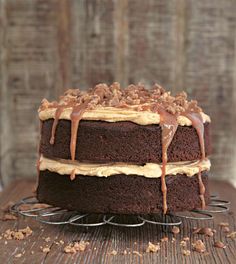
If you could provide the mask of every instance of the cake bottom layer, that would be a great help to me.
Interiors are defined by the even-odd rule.
[[[69,175],[62,175],[46,170],[40,172],[37,193],[37,197],[40,202],[46,203],[51,205],[78,211],[85,213],[104,213],[127,214],[150,214],[162,212],[162,203],[161,178],[146,178],[142,176],[121,174],[108,177],[102,177],[77,175],[72,182]],[[197,174],[191,177],[181,174],[166,176],[167,192],[167,198],[168,212],[183,211],[201,207],[201,201],[199,195],[199,183]],[[202,172],[202,180],[205,186],[205,199],[207,205],[210,199],[208,184],[208,171]]]

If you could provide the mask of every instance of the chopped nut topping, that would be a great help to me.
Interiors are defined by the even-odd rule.
[[[172,233],[174,234],[178,234],[180,231],[179,227],[175,226],[172,228]]]
[[[197,240],[196,242],[192,244],[193,246],[193,250],[194,250],[200,253],[204,253],[206,250],[205,246],[202,240]]]
[[[221,248],[226,248],[225,244],[224,243],[220,241],[216,241],[214,244],[214,247]]]
[[[96,107],[108,107],[127,108],[139,111],[152,111],[154,105],[157,105],[164,109],[168,112],[172,114],[179,114],[185,112],[186,110],[196,112],[200,112],[201,108],[198,106],[196,101],[188,101],[186,93],[182,92],[175,96],[173,96],[158,84],[155,84],[152,89],[148,89],[141,84],[135,85],[130,85],[126,88],[122,89],[119,83],[116,82],[109,86],[107,84],[101,83],[97,85],[93,88],[86,91],[81,91],[78,89],[71,89],[66,91],[64,95],[60,98],[59,102],[50,102],[45,99],[42,102],[39,111],[42,111],[49,108],[55,108],[59,106],[71,107],[73,105],[78,105],[85,102],[85,101],[89,100],[88,109],[93,109]]]
[[[183,255],[185,256],[189,256],[191,252],[189,251],[191,250],[187,250],[183,249],[182,252]]]
[[[155,244],[154,244],[150,242],[149,241],[148,246],[146,250],[147,254],[148,253],[150,252],[155,253],[160,250],[160,244],[159,243]]]
[[[85,251],[86,248],[89,244],[89,242],[79,241],[81,242],[75,242],[71,243],[68,245],[64,247],[64,252],[67,253],[76,253],[78,251]]]
[[[5,234],[4,232],[3,237],[9,240],[13,239],[20,240],[21,240],[31,235],[33,231],[27,226],[27,227],[23,229],[19,229],[18,231],[14,231],[9,229],[5,231]]]

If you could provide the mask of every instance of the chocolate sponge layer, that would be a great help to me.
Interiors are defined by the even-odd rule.
[[[123,162],[136,163],[140,164],[149,162],[160,163],[162,154],[161,147],[161,127],[158,125],[150,125],[144,126],[129,122],[120,122],[110,123],[102,121],[87,121],[81,120],[77,137],[76,156],[76,160],[86,162]],[[71,159],[70,150],[71,122],[68,120],[59,120],[56,132],[54,145],[49,144],[53,120],[52,118],[43,122],[42,127],[42,133],[40,147],[40,151],[45,157],[54,158]],[[200,146],[196,130],[191,126],[179,126],[171,144],[168,149],[168,162],[185,161],[191,161],[201,158]],[[204,135],[206,156],[210,154],[211,150],[210,137],[210,124],[206,122]]]
[[[61,175],[47,170],[45,171],[40,171],[39,180],[39,184],[37,190],[37,197],[40,202],[47,203],[56,206],[73,210],[77,210],[81,212],[100,213],[135,214],[152,214],[162,211],[162,200],[161,183],[160,178],[146,178],[142,176],[132,175],[125,175],[121,174],[108,177],[102,177],[78,175],[72,182],[69,175]],[[168,211],[174,212],[179,211],[190,210],[201,206],[201,202],[199,196],[199,185],[197,175],[191,177],[181,174],[171,175],[166,176],[167,190],[167,197]],[[210,199],[208,185],[208,177],[207,172],[202,172],[202,178],[206,189],[205,196],[206,204],[208,204]]]

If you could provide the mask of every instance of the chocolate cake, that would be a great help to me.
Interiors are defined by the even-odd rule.
[[[210,169],[210,162],[208,157],[211,153],[210,130],[210,118],[202,110],[194,100],[188,100],[185,92],[173,96],[158,85],[154,85],[150,90],[141,85],[130,85],[126,88],[122,89],[118,83],[114,83],[110,86],[101,83],[86,91],[82,91],[78,89],[69,90],[57,101],[50,102],[44,99],[39,109],[39,115],[41,126],[39,150],[37,199],[41,202],[86,213],[151,214],[190,210],[196,208],[204,208],[210,201],[208,185],[208,173]]]

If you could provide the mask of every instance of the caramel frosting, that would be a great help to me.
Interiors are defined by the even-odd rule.
[[[72,171],[74,175],[81,175],[103,177],[108,177],[114,175],[120,174],[131,175],[136,175],[143,176],[149,178],[157,178],[161,177],[162,173],[162,164],[148,163],[144,165],[135,165],[123,163],[91,164],[93,163],[82,163],[75,161],[58,159],[56,160],[49,159],[42,156],[41,155],[39,168],[41,171],[48,170],[63,175],[72,175]],[[171,163],[167,163],[165,170],[167,175],[185,174],[190,177],[198,173],[200,167],[200,171],[206,171],[210,170],[211,163],[209,159],[205,159],[203,160]]]
[[[160,123],[160,114],[154,112],[148,111],[140,111],[129,109],[123,108],[109,107],[105,107],[99,106],[92,110],[86,110],[82,116],[82,120],[91,120],[111,122],[128,121],[141,125],[145,125],[158,124]],[[57,107],[53,108],[48,108],[39,111],[39,118],[43,121],[48,119],[55,118]],[[178,124],[182,126],[192,126],[192,121],[185,116],[181,115],[177,117]],[[61,119],[71,120],[72,107],[68,107],[63,109],[59,117]],[[200,112],[204,123],[211,121],[209,116],[202,112]]]

